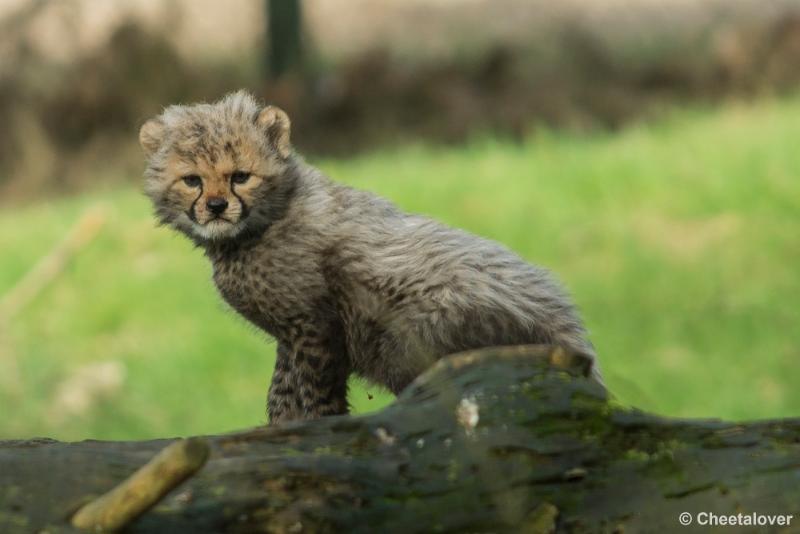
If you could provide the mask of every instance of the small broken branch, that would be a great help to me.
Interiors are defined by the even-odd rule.
[[[95,532],[113,532],[121,529],[161,500],[166,494],[195,473],[205,464],[209,454],[209,446],[203,438],[192,438],[174,442],[165,448],[146,464],[128,478],[104,495],[90,502],[77,511],[71,521],[72,525],[79,529]]]

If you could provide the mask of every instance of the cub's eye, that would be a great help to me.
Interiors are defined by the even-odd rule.
[[[230,179],[232,183],[237,184],[243,184],[247,182],[251,176],[250,173],[242,171],[236,171],[231,174]]]
[[[183,177],[182,178],[183,182],[188,186],[194,188],[199,187],[202,183],[202,179],[197,175],[188,175]]]

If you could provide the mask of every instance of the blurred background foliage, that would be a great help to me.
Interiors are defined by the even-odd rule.
[[[138,125],[170,103],[214,99],[241,86],[286,109],[293,121],[294,144],[313,162],[335,178],[388,196],[409,211],[421,212],[505,243],[528,259],[552,268],[574,295],[588,323],[609,385],[622,402],[670,415],[747,418],[797,415],[800,410],[797,358],[800,353],[799,213],[800,135],[800,0],[318,0],[310,1],[0,0],[0,410],[0,438],[46,435],[59,438],[137,438],[222,431],[261,423],[275,345],[224,307],[209,281],[210,269],[199,251],[164,229],[156,229],[138,182],[143,164],[136,141]],[[374,410],[391,400],[379,389],[353,382],[353,407],[358,411]]]

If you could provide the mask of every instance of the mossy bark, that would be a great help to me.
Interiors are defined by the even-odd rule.
[[[126,532],[529,532],[692,532],[678,523],[680,512],[795,514],[792,532],[800,528],[800,421],[790,420],[736,424],[717,421],[668,419],[617,406],[599,385],[586,377],[586,360],[546,347],[515,347],[477,351],[446,358],[407,389],[396,402],[379,413],[355,417],[336,417],[206,438],[212,451],[203,469],[126,527]],[[0,532],[71,531],[70,518],[81,505],[116,486],[172,441],[164,440],[141,442],[97,442],[65,443],[39,440],[0,443]]]

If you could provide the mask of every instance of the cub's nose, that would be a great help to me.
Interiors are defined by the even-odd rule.
[[[228,206],[228,202],[225,198],[219,197],[210,197],[207,201],[206,205],[209,211],[215,215],[220,215],[226,210]]]

